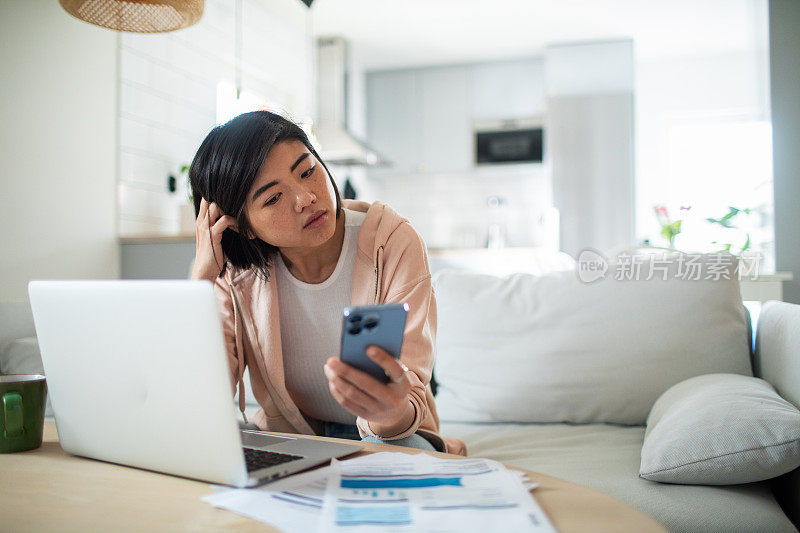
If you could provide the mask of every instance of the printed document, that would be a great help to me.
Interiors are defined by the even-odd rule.
[[[501,523],[504,530],[523,532],[555,532],[552,524],[516,474],[511,473],[502,464],[486,459],[446,460],[423,454],[406,454],[383,452],[344,461],[333,460],[328,477],[319,531],[344,533],[395,532],[437,532],[492,531]]]
[[[497,531],[498,522],[505,528],[517,531],[551,532],[555,531],[544,513],[529,492],[536,484],[529,481],[522,472],[506,469],[502,464],[486,459],[440,459],[424,454],[408,454],[396,452],[381,452],[343,461],[334,461],[331,466],[293,475],[252,489],[235,489],[215,485],[214,494],[201,498],[212,505],[270,524],[285,532],[327,531],[368,533],[374,531],[434,531],[441,533],[452,531]]]

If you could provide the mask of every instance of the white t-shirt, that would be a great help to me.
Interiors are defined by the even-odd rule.
[[[350,305],[352,281],[359,229],[367,213],[342,208],[345,219],[345,233],[341,252],[334,271],[323,283],[311,284],[300,281],[290,273],[279,253],[275,254],[275,269],[278,294],[281,337],[286,387],[291,397],[303,413],[316,419],[351,425],[355,424],[356,416],[340,405],[331,394],[323,368],[328,357],[338,357],[340,348],[342,312],[343,308]]]

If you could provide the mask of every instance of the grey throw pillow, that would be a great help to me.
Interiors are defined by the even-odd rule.
[[[674,385],[659,397],[649,415],[641,454],[640,477],[650,480],[667,483],[721,485],[755,482],[779,476],[800,466],[800,410],[779,396],[773,387],[763,379],[733,374],[708,374],[691,378]]]

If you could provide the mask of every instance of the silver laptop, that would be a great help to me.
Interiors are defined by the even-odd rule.
[[[108,281],[30,281],[29,294],[51,402],[62,448],[75,455],[237,487],[254,486],[361,450],[360,446],[286,437],[239,429],[221,323],[212,283],[205,281]]]

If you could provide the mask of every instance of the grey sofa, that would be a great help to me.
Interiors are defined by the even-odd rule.
[[[624,501],[655,518],[671,532],[795,532],[800,525],[800,468],[770,481],[728,486],[677,485],[654,483],[637,477],[645,427],[608,424],[487,424],[443,422],[441,430],[444,435],[464,439],[471,455],[486,457],[588,486]],[[783,398],[800,407],[800,305],[771,301],[758,318],[753,366],[754,374],[771,383]]]
[[[691,377],[709,374],[734,374],[759,377],[770,383],[782,398],[800,408],[800,305],[767,301],[757,318],[757,328],[750,328],[751,318],[742,304],[737,280],[714,282],[602,281],[592,285],[578,281],[574,271],[532,276],[517,274],[502,278],[475,273],[440,271],[434,279],[439,317],[435,374],[439,385],[436,400],[443,436],[463,439],[470,455],[486,457],[591,487],[632,505],[656,519],[671,532],[795,532],[800,522],[800,468],[774,479],[750,483],[710,485],[661,483],[639,477],[647,414],[663,392]]]
[[[461,438],[468,444],[470,455],[486,457],[572,481],[601,491],[637,507],[662,523],[669,531],[794,532],[800,519],[800,471],[796,470],[773,480],[743,485],[719,486],[673,485],[650,482],[637,476],[645,427],[615,424],[525,423],[488,424],[484,423],[442,422],[442,433],[448,436]],[[800,306],[774,301],[758,317],[755,348],[752,358],[754,374],[770,382],[784,398],[800,407]],[[7,302],[0,305],[0,373],[42,372],[28,302]]]

